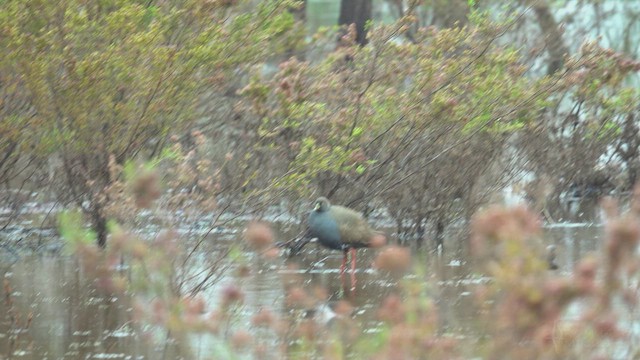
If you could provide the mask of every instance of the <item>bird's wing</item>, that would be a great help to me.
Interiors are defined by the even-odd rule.
[[[367,222],[360,213],[345,207],[333,205],[331,208],[332,216],[340,220],[338,221],[341,238],[344,243],[353,243],[351,244],[359,243],[364,245],[369,243],[369,241],[372,235],[372,232]]]

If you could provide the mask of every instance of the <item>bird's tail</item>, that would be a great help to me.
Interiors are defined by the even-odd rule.
[[[309,243],[314,239],[309,236],[308,231],[305,231],[289,241],[277,243],[276,246],[280,248],[289,248],[289,256],[294,256],[300,253],[303,247]]]

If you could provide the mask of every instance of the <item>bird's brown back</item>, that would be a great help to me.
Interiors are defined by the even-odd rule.
[[[375,233],[360,213],[345,207],[337,205],[332,205],[330,211],[331,215],[338,224],[342,243],[357,247],[368,247]]]

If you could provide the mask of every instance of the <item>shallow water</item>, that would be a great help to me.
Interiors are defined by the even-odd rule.
[[[149,333],[132,321],[131,299],[126,296],[108,296],[97,292],[80,270],[75,259],[66,255],[41,253],[12,259],[15,255],[6,256],[6,250],[0,274],[5,283],[0,308],[0,358],[23,359],[172,359],[182,355],[186,358],[209,358],[219,350],[215,339],[208,335],[191,336],[187,347],[165,342],[163,333]],[[311,292],[318,287],[326,290],[326,304],[316,302],[314,306],[332,304],[341,299],[347,299],[354,307],[354,318],[364,333],[375,333],[379,327],[374,308],[396,286],[396,282],[370,268],[376,250],[366,249],[358,251],[357,283],[354,292],[344,291],[338,272],[343,255],[309,244],[304,254],[291,259],[283,257],[268,261],[254,255],[246,254],[245,260],[251,267],[251,275],[240,280],[234,276],[233,267],[238,264],[236,260],[213,287],[203,293],[208,303],[215,304],[219,299],[220,290],[230,284],[239,285],[245,293],[244,305],[238,314],[235,327],[249,329],[262,341],[275,345],[278,340],[251,328],[249,317],[262,307],[269,308],[281,317],[293,323],[305,317],[305,309],[295,309],[286,303],[286,288],[289,281]],[[461,252],[439,256],[424,254],[416,258],[424,269],[430,285],[428,292],[438,304],[443,331],[465,334],[474,315],[469,288],[486,280],[473,275]],[[568,272],[584,253],[598,249],[602,227],[585,224],[551,225],[545,230],[558,249],[559,272]],[[210,242],[224,247],[239,236],[232,231],[226,242]],[[315,312],[328,319],[334,314],[323,308]],[[216,245],[211,245],[205,253],[216,252]],[[296,346],[285,343],[293,352]]]
[[[62,257],[40,257],[32,256],[21,260],[12,266],[2,268],[2,276],[4,280],[3,300],[0,304],[0,314],[4,315],[0,320],[0,357],[20,359],[98,358],[102,355],[110,355],[102,358],[124,358],[130,355],[152,355],[149,351],[140,346],[140,341],[132,331],[128,321],[130,305],[127,298],[121,297],[102,296],[82,281],[76,263],[73,259]],[[6,292],[11,287],[10,295]]]

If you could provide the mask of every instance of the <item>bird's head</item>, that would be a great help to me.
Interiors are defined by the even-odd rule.
[[[320,197],[315,201],[314,210],[314,211],[323,212],[328,211],[331,205],[328,199],[324,197]]]

